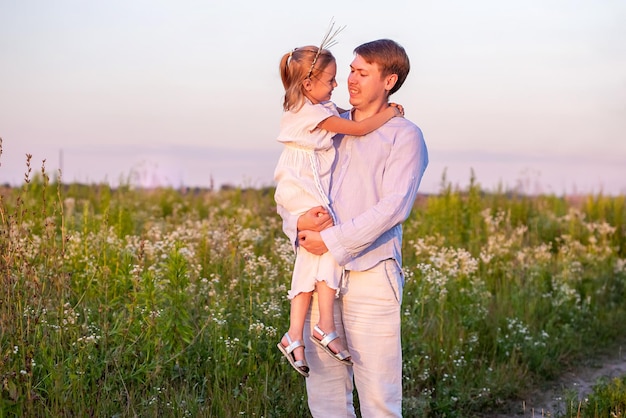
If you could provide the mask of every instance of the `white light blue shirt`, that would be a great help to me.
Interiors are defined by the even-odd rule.
[[[395,259],[401,267],[402,224],[408,217],[412,209],[422,177],[428,164],[428,154],[421,130],[407,119],[395,117],[375,131],[360,137],[337,135],[334,140],[336,156],[332,169],[330,192],[331,204],[339,223],[321,232],[322,239],[337,262],[348,270],[365,271],[386,259]],[[297,245],[297,217],[289,215],[282,207],[278,206],[278,212],[283,219],[283,228],[288,237]],[[341,117],[350,118],[349,111]]]

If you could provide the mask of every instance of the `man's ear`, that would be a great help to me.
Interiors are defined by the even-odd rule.
[[[394,87],[398,80],[398,75],[396,74],[392,74],[386,77],[385,78],[385,88],[388,92],[389,91]]]

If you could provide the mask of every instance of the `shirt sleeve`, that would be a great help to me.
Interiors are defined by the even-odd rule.
[[[327,229],[321,232],[322,239],[338,264],[344,266],[373,244],[381,236],[406,220],[411,212],[423,174],[428,164],[428,156],[426,146],[421,132],[418,127],[413,125],[411,129],[400,133],[385,164],[384,178],[382,180],[382,196],[377,204],[354,218]]]

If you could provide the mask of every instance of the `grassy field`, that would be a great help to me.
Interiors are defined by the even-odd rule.
[[[23,186],[0,190],[0,417],[42,416],[171,417],[307,417],[303,377],[292,371],[275,347],[280,335],[287,329],[289,305],[286,296],[294,256],[282,231],[271,189],[206,191],[138,190],[128,187],[69,185],[50,180],[43,165],[32,172],[29,159]],[[404,416],[465,417],[501,410],[506,403],[626,334],[626,198],[597,195],[572,198],[553,196],[526,197],[504,192],[485,193],[473,179],[463,191],[444,183],[438,195],[420,196],[405,227],[404,249],[406,282],[403,306]],[[608,393],[623,392],[623,381],[606,386]]]

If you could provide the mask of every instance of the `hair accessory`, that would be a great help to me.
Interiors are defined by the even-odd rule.
[[[318,58],[322,51],[322,50],[327,49],[333,46],[339,42],[334,39],[346,26],[340,27],[333,31],[335,23],[331,18],[329,26],[312,62],[312,64],[306,78],[310,78]]]

